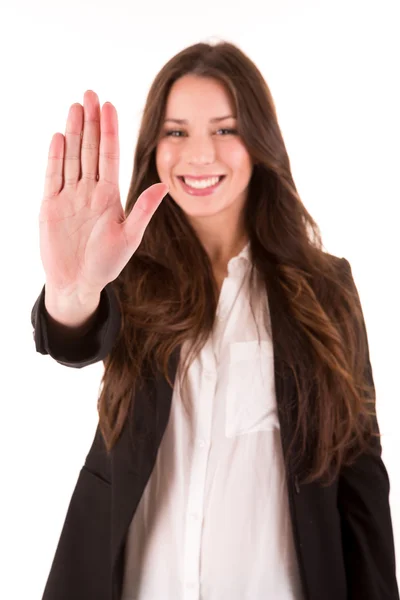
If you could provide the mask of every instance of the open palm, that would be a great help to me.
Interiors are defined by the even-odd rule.
[[[70,107],[64,141],[64,136],[58,133],[53,136],[49,153],[44,194],[39,216],[41,257],[46,275],[46,280],[53,288],[66,295],[79,290],[87,292],[99,292],[118,276],[139,245],[150,219],[168,191],[168,187],[161,183],[151,186],[143,192],[126,220],[121,202],[119,187],[119,144],[117,111],[111,103],[104,103],[101,113],[97,94],[88,90],[84,97],[84,106],[76,103]]]

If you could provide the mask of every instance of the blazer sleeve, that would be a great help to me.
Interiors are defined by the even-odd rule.
[[[343,467],[339,477],[338,494],[338,507],[341,519],[343,550],[348,587],[348,600],[400,600],[396,576],[396,566],[394,540],[389,500],[390,484],[388,473],[382,460],[382,448],[379,438],[374,438],[371,451],[360,456],[352,467]],[[368,381],[374,387],[374,382],[370,360],[367,333],[363,319],[363,333],[367,341],[367,361],[366,370]],[[352,275],[350,263],[343,258],[343,267],[347,273],[347,279],[357,292]],[[379,433],[379,425],[375,418],[375,431]]]
[[[37,352],[45,355],[49,355],[59,363],[68,367],[81,368],[105,359],[112,349],[117,339],[121,326],[121,314],[117,299],[110,283],[102,290],[96,318],[91,327],[85,334],[75,340],[54,340],[47,318],[48,314],[45,305],[45,285],[31,310],[31,321],[33,328],[33,337]]]

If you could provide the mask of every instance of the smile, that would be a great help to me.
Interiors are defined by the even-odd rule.
[[[212,194],[222,183],[225,178],[225,175],[218,178],[212,178],[201,180],[194,180],[187,177],[186,182],[183,177],[178,177],[182,187],[187,194],[198,196],[202,196]]]

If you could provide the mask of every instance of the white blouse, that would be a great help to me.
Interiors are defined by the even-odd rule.
[[[250,266],[249,242],[241,253],[230,260],[219,298],[216,323],[212,336],[190,368],[187,388],[180,389],[176,378],[173,394],[170,418],[158,452],[156,463],[128,531],[122,600],[302,600],[302,594],[290,516],[274,384],[273,345],[264,322],[269,317],[266,293],[259,293],[254,309],[261,341],[259,346],[256,327],[249,302],[248,278]],[[190,403],[190,415],[186,414],[182,402],[182,396]],[[182,359],[188,349],[184,343],[181,354]]]

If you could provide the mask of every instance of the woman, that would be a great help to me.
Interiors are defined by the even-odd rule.
[[[388,476],[382,460],[366,329],[349,262],[324,252],[318,227],[297,194],[271,94],[259,70],[239,48],[228,43],[194,45],[176,55],[161,69],[149,91],[137,142],[133,173],[125,210],[121,206],[118,183],[118,134],[116,109],[108,102],[101,110],[95,93],[87,91],[83,103],[71,106],[65,134],[52,137],[40,223],[41,254],[47,281],[31,313],[36,349],[65,365],[78,368],[103,360],[105,368],[98,404],[99,425],[73,494],[42,600],[179,600],[398,600]]]

